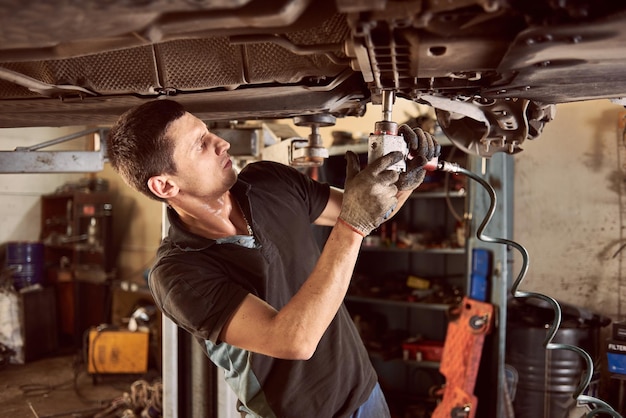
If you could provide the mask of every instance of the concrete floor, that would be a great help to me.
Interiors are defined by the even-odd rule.
[[[85,366],[78,361],[74,354],[50,357],[20,365],[11,364],[0,367],[0,418],[61,418],[66,417],[83,418],[92,417],[96,418],[121,417],[124,410],[133,410],[122,416],[127,418],[138,417],[149,402],[157,405],[152,408],[151,417],[157,417],[161,398],[159,389],[161,389],[158,376],[108,375],[93,376],[87,373]]]

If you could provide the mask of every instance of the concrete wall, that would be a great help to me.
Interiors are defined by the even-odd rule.
[[[530,270],[520,290],[541,291],[561,301],[584,307],[617,320],[624,313],[624,286],[621,267],[625,254],[614,255],[624,242],[620,200],[620,193],[623,189],[624,175],[618,147],[624,139],[618,125],[619,115],[623,108],[608,101],[593,102],[558,105],[555,120],[548,124],[541,137],[532,142],[525,142],[524,151],[515,157],[514,240],[526,247],[530,256]],[[517,257],[515,267],[519,269],[520,263]]]

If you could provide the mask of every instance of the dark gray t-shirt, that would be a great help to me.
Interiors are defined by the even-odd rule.
[[[224,369],[226,380],[239,397],[239,408],[246,416],[312,418],[347,417],[366,401],[376,382],[377,378],[361,340],[346,308],[342,306],[322,338],[314,355],[307,361],[278,359],[240,349],[219,341],[218,336],[226,321],[248,293],[256,295],[278,310],[286,304],[309,276],[319,258],[319,249],[310,225],[322,212],[329,198],[329,186],[314,181],[291,167],[272,162],[257,162],[249,165],[241,172],[232,192],[241,205],[254,233],[256,247],[250,248],[234,243],[219,243],[187,232],[175,212],[169,208],[170,231],[159,248],[155,265],[151,271],[149,283],[157,305],[173,321],[196,337],[214,363]]]

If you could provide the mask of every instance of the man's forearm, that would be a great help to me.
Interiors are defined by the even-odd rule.
[[[275,319],[281,327],[286,327],[281,331],[297,340],[290,342],[302,347],[304,358],[312,355],[319,341],[337,312],[342,303],[348,288],[362,241],[362,237],[345,224],[338,222],[333,228],[314,270],[294,297],[279,311]]]

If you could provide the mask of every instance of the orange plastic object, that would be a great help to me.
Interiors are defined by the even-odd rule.
[[[443,392],[443,398],[434,411],[432,418],[447,418],[454,416],[471,418],[475,417],[478,399],[473,395],[482,352],[485,336],[492,330],[494,305],[465,297],[455,313],[460,315],[449,323],[440,366],[440,372],[446,377],[446,382]]]

